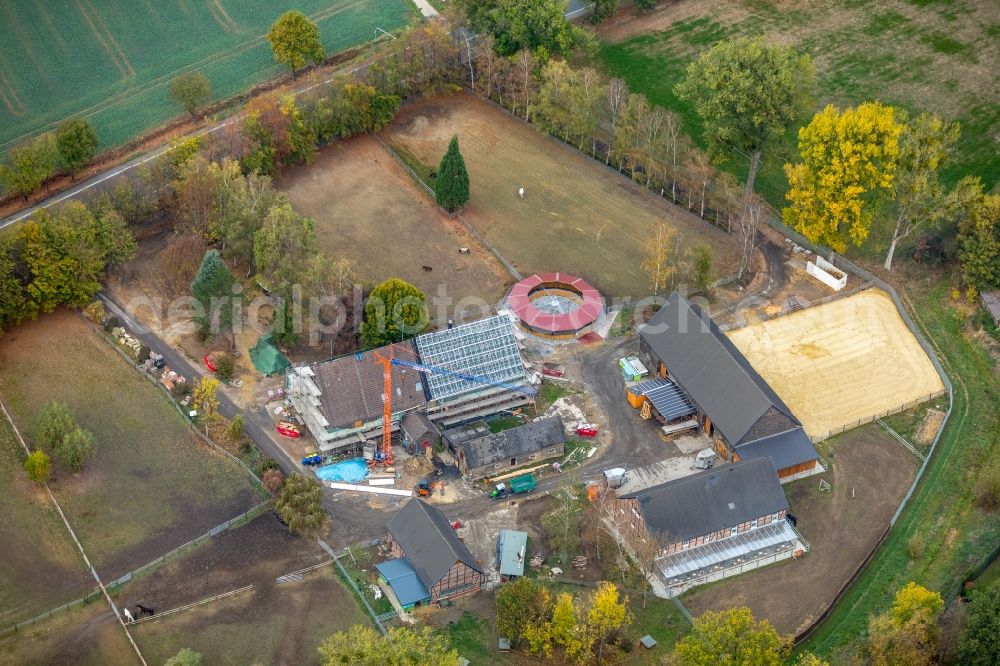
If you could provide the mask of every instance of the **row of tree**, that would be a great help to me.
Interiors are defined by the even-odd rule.
[[[101,281],[107,270],[130,259],[136,251],[134,236],[109,196],[105,196],[89,207],[77,202],[68,204],[55,214],[41,211],[0,239],[0,326],[13,325],[64,305],[79,307],[86,305],[101,288]]]

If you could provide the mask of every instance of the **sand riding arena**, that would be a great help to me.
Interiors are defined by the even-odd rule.
[[[909,404],[915,404],[938,394],[945,389],[929,358],[903,321],[889,296],[877,289],[868,289],[851,296],[730,331],[728,336],[801,421],[808,434],[816,440]]]

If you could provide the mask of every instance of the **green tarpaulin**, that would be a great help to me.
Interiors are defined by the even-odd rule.
[[[291,365],[290,361],[277,349],[273,342],[273,336],[270,334],[266,334],[259,337],[256,345],[249,350],[251,360],[255,368],[264,375],[270,375],[277,374],[282,372]]]

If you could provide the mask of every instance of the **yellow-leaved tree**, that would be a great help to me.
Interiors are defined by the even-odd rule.
[[[695,619],[691,632],[675,645],[671,663],[680,666],[782,666],[790,651],[792,641],[790,636],[782,637],[767,620],[757,621],[748,607],[738,607],[719,612],[707,611]]]
[[[201,378],[194,388],[192,399],[192,405],[205,422],[207,428],[209,422],[215,419],[218,413],[219,403],[217,395],[219,385],[219,381],[214,378],[205,376]]]
[[[933,663],[939,636],[937,621],[945,606],[941,595],[911,582],[897,592],[893,605],[886,613],[869,618],[869,655],[872,666],[923,666]]]
[[[815,115],[810,123],[799,131],[800,163],[784,165],[790,186],[786,196],[791,205],[783,209],[783,218],[786,224],[814,242],[826,245],[838,252],[844,252],[848,240],[858,246],[868,235],[878,199],[891,194],[900,152],[901,112],[878,102],[865,102],[858,106],[841,111],[831,104]]]

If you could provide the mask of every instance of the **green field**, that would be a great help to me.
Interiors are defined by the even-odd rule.
[[[215,99],[226,98],[287,70],[275,63],[265,36],[270,24],[286,9],[299,9],[317,22],[328,54],[371,40],[377,27],[389,31],[406,23],[413,13],[411,0],[160,0],[75,0],[57,3],[27,2],[0,2],[0,146],[0,151],[71,116],[85,117],[95,126],[103,149],[117,146],[181,112],[169,99],[167,90],[170,79],[182,72],[199,71],[210,79]]]
[[[143,565],[261,502],[256,484],[241,467],[207,447],[197,439],[167,397],[144,379],[73,312],[61,310],[5,333],[0,342],[0,394],[29,443],[34,415],[47,400],[66,402],[76,421],[96,435],[94,453],[80,473],[72,475],[56,466],[51,486],[67,517],[97,571],[107,581]]]
[[[672,88],[684,75],[684,66],[701,51],[728,37],[764,35],[767,39],[791,45],[811,55],[816,66],[820,106],[831,103],[844,107],[875,99],[905,108],[912,113],[931,111],[961,122],[962,134],[953,165],[946,169],[945,178],[952,183],[965,174],[981,175],[987,190],[1000,178],[997,138],[1000,134],[1000,89],[994,67],[1000,59],[1000,6],[993,0],[954,0],[942,3],[923,0],[856,0],[826,3],[709,0],[697,3],[669,3],[658,13],[652,32],[626,37],[618,31],[602,44],[599,57],[607,73],[624,79],[634,91],[646,94],[653,102],[682,114],[686,132],[703,145],[701,122],[690,105],[676,98]],[[789,131],[781,145],[772,146],[758,175],[757,188],[774,206],[782,207],[787,183],[782,168],[783,162],[797,159],[796,131]],[[746,172],[745,160],[723,165],[742,178]]]
[[[0,415],[0,541],[3,545],[3,555],[0,559],[0,629],[25,620],[88,593],[95,585],[69,535],[43,489],[30,482],[21,468],[20,457],[23,451],[7,421]]]

